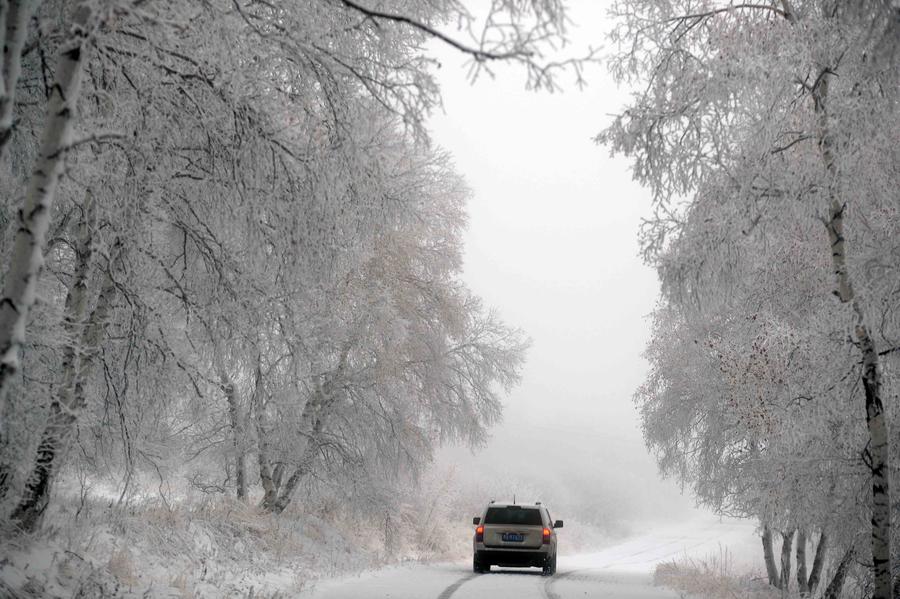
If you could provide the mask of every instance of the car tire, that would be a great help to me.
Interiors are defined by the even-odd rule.
[[[473,557],[473,573],[482,573],[489,572],[490,566],[482,563],[477,557]]]
[[[557,568],[556,564],[557,560],[556,555],[555,553],[548,559],[543,566],[542,571],[542,576],[551,576],[555,574]]]

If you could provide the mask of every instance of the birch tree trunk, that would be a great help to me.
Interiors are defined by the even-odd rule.
[[[323,419],[315,415],[322,406],[314,405],[311,410],[313,420],[308,434],[305,435],[305,442],[298,465],[294,470],[289,478],[281,484],[280,480],[282,473],[277,474],[279,481],[277,496],[268,504],[263,504],[264,508],[273,513],[282,513],[292,500],[295,490],[311,469],[318,447],[318,438],[323,427]],[[321,398],[317,398],[316,404],[321,404]],[[305,409],[303,417],[307,416]]]
[[[71,406],[75,393],[75,386],[78,379],[79,357],[78,353],[81,339],[85,336],[87,311],[89,300],[88,286],[93,256],[94,199],[90,189],[85,197],[82,220],[79,225],[74,247],[75,261],[72,284],[69,288],[65,302],[65,314],[64,331],[69,342],[64,350],[61,365],[63,377],[57,402],[65,406]]]
[[[831,581],[824,592],[823,599],[840,599],[847,572],[852,562],[854,551],[852,547],[846,551],[839,564]]]
[[[0,157],[4,153],[12,134],[14,122],[15,93],[21,70],[21,56],[25,44],[29,22],[37,4],[37,0],[0,0],[0,35],[2,39],[3,54],[2,65],[3,70],[0,79]]]
[[[384,546],[385,552],[389,559],[393,557],[396,551],[397,543],[395,525],[391,517],[391,512],[386,509],[384,520]]]
[[[762,539],[764,558],[769,584],[780,589],[780,577],[774,555],[772,533],[768,525],[764,524],[763,528]]]
[[[282,484],[285,470],[285,464],[282,462],[278,462],[275,467],[272,476],[272,480],[276,489],[280,488],[281,484]]]
[[[331,399],[331,386],[329,382],[318,388],[305,407],[301,417],[301,428],[303,432],[303,442],[298,450],[300,454],[299,464],[294,470],[289,478],[281,484],[282,472],[276,472],[278,483],[277,497],[272,498],[268,503],[264,502],[263,507],[267,510],[274,513],[281,513],[291,501],[295,490],[303,479],[310,471],[318,448],[318,440],[324,425],[325,416],[323,413]]]
[[[80,336],[72,340],[71,364],[64,374],[65,378],[60,390],[51,403],[48,423],[42,434],[34,465],[21,500],[12,515],[12,519],[24,530],[33,530],[37,528],[49,502],[54,474],[58,469],[59,462],[64,456],[68,439],[87,403],[84,390],[85,380],[91,377],[102,344],[105,338],[105,325],[109,318],[117,293],[114,276],[120,265],[120,244],[117,240],[113,247],[109,268],[93,311],[85,323],[73,323],[72,330],[74,335],[81,331]],[[74,296],[71,303],[73,314],[80,309],[82,316],[86,308],[86,281],[88,272],[84,271],[82,284],[74,284],[69,296]],[[85,247],[90,247],[91,239],[85,239]],[[84,270],[79,266],[75,272]]]
[[[261,506],[267,509],[274,504],[281,483],[273,475],[270,446],[268,439],[268,433],[265,426],[265,405],[263,401],[264,390],[261,366],[261,356],[258,359],[252,409],[256,425],[257,447],[257,458],[260,480],[264,493]]]
[[[264,506],[269,512],[279,514],[283,512],[285,508],[289,505],[292,499],[294,491],[309,470],[302,464],[296,468],[292,474],[284,484],[278,495],[270,505]]]
[[[791,558],[794,530],[790,530],[782,534],[783,538],[781,556],[781,574],[779,588],[784,591],[788,590],[790,585],[791,563]]]
[[[806,553],[807,539],[805,529],[799,529],[797,535],[796,555],[797,569],[797,576],[798,588],[801,596],[805,596],[809,594],[808,578],[806,560]]]
[[[266,437],[267,433],[263,425],[263,418],[258,411],[256,415],[257,449],[257,458],[260,477],[260,481],[264,491],[264,495],[260,505],[265,509],[270,509],[276,500],[280,485],[277,484],[273,476],[270,454],[270,447]]]
[[[26,483],[23,496],[12,516],[23,530],[34,530],[37,526],[49,500],[53,466],[69,430],[74,423],[77,409],[73,402],[80,364],[79,348],[83,340],[88,302],[88,280],[90,275],[93,250],[93,224],[94,200],[89,190],[85,199],[82,218],[79,224],[74,245],[74,260],[73,279],[65,298],[65,317],[63,328],[68,343],[64,349],[61,363],[62,377],[59,390],[51,400],[47,425],[41,436],[33,469]]]
[[[825,556],[828,545],[828,538],[823,531],[820,536],[816,549],[815,555],[807,584],[808,590],[810,594],[815,593],[818,587],[825,560]]]
[[[883,406],[881,372],[878,353],[871,335],[864,309],[853,289],[852,281],[847,265],[846,242],[844,235],[843,220],[845,205],[838,200],[838,192],[835,188],[838,175],[833,152],[834,142],[829,123],[828,104],[829,75],[824,74],[814,90],[814,99],[819,128],[819,146],[827,182],[828,219],[825,224],[829,237],[837,296],[841,302],[851,307],[855,315],[854,337],[862,357],[862,379],[864,390],[868,439],[866,454],[871,476],[872,501],[871,534],[874,586],[873,599],[890,599],[892,586],[891,551],[891,527],[889,473],[887,467],[890,452],[887,425]]]
[[[82,345],[81,368],[74,384],[73,406],[86,406],[85,381],[89,379],[97,362],[103,342],[106,338],[106,325],[109,319],[119,293],[116,277],[123,270],[123,245],[121,239],[116,238],[109,251],[109,259],[103,283],[93,311],[84,329],[84,339]]]
[[[68,41],[64,43],[58,55],[55,81],[52,87],[48,104],[47,119],[36,165],[29,180],[23,206],[19,213],[19,224],[4,280],[3,296],[0,300],[0,431],[4,430],[10,383],[20,369],[20,354],[30,309],[34,305],[37,281],[43,266],[47,231],[49,227],[54,197],[65,152],[70,141],[82,76],[82,64],[87,51],[88,32],[86,26],[91,13],[87,5],[81,5],[76,11]]]
[[[244,501],[247,496],[246,471],[246,458],[244,450],[244,433],[243,420],[235,387],[228,374],[223,370],[220,374],[222,388],[228,403],[229,415],[231,422],[236,473],[236,495],[239,500]]]
[[[299,464],[289,478],[284,482],[276,499],[262,506],[270,512],[281,513],[289,504],[297,487],[310,470],[319,447],[318,442],[328,416],[329,407],[337,400],[339,391],[336,387],[336,383],[341,380],[346,370],[350,346],[348,342],[343,348],[336,368],[326,376],[324,381],[317,386],[312,396],[304,408],[301,418],[300,430],[303,431],[303,443],[299,449],[300,457]]]

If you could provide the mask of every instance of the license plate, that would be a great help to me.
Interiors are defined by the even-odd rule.
[[[503,542],[523,542],[525,538],[523,534],[515,533],[502,533],[501,537]]]

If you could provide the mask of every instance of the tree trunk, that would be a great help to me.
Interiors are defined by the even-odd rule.
[[[269,454],[269,447],[268,443],[265,439],[266,433],[262,425],[262,420],[259,414],[257,414],[257,457],[260,480],[264,493],[261,505],[264,509],[270,509],[276,500],[280,485],[277,484],[273,476]]]
[[[123,270],[123,245],[120,238],[116,238],[109,250],[109,261],[107,265],[103,283],[94,310],[89,318],[83,333],[84,337],[82,347],[81,368],[78,376],[75,381],[74,390],[73,404],[77,406],[86,406],[85,383],[90,378],[97,361],[102,345],[106,338],[106,327],[119,292],[116,276]]]
[[[283,481],[284,474],[286,467],[282,461],[276,464],[273,472],[272,477],[273,482],[276,488],[280,488]]]
[[[805,529],[798,529],[796,550],[797,576],[798,588],[801,596],[805,596],[809,594],[808,577],[806,563],[806,551],[807,541]]]
[[[307,438],[305,446],[299,464],[288,479],[281,487],[276,499],[263,507],[272,513],[281,513],[291,502],[295,490],[311,469],[318,447],[317,440],[322,428],[323,420],[318,418],[313,425],[311,433]]]
[[[261,367],[261,357],[258,358],[252,408],[256,426],[257,446],[257,459],[261,485],[264,491],[264,495],[260,505],[267,510],[273,505],[277,497],[281,482],[278,473],[278,468],[281,464],[276,466],[274,474],[271,462],[271,454],[268,436],[265,426],[265,404],[263,400],[264,388]]]
[[[20,369],[20,354],[30,310],[35,301],[37,282],[43,266],[46,241],[57,184],[62,167],[63,157],[69,143],[79,95],[88,35],[86,25],[90,16],[88,5],[82,4],[76,10],[69,38],[63,45],[57,59],[56,76],[48,102],[47,119],[36,164],[28,183],[23,206],[19,213],[19,224],[4,280],[3,296],[0,300],[0,431],[4,430],[10,384]]]
[[[780,589],[780,575],[778,571],[778,567],[775,561],[773,546],[772,534],[771,530],[766,523],[763,528],[762,541],[764,557],[769,584]]]
[[[847,550],[838,566],[832,579],[824,593],[823,599],[840,599],[847,572],[852,562],[854,551],[852,547]]]
[[[788,590],[790,585],[791,563],[791,558],[794,530],[790,530],[782,534],[783,538],[781,556],[781,575],[779,588],[784,591]]]
[[[21,71],[21,57],[27,35],[28,25],[36,4],[35,0],[0,0],[0,33],[3,50],[2,66],[3,70],[0,79],[0,157],[2,157],[12,135],[14,120],[15,96],[17,84]]]
[[[386,509],[384,520],[384,547],[387,559],[393,559],[396,553],[397,543],[395,525],[391,517],[390,511]]]
[[[891,516],[888,463],[890,453],[887,426],[881,396],[881,378],[878,355],[864,325],[859,325],[857,334],[863,354],[864,368],[863,382],[865,391],[867,420],[870,435],[869,460],[872,482],[872,527],[871,540],[875,588],[873,599],[890,599],[892,594],[891,537]]]
[[[282,513],[291,502],[295,490],[299,485],[300,481],[305,477],[309,470],[308,466],[308,462],[312,462],[308,458],[311,451],[308,449],[306,454],[304,454],[303,463],[295,469],[291,476],[283,485],[276,499],[269,506],[264,506],[267,510],[273,513]]]
[[[827,107],[829,83],[829,75],[823,75],[813,94],[819,122],[819,145],[828,183],[829,218],[826,227],[829,237],[836,287],[836,294],[840,301],[852,308],[856,319],[854,334],[862,357],[863,379],[868,437],[866,455],[871,477],[872,510],[871,548],[873,559],[873,599],[890,599],[892,590],[891,567],[891,522],[888,462],[890,453],[887,425],[883,407],[881,373],[878,353],[871,337],[864,309],[854,291],[850,274],[848,270],[843,224],[844,206],[839,200],[835,187],[838,176],[833,153],[834,143],[829,126]]]
[[[820,579],[825,560],[825,555],[827,551],[828,542],[828,538],[824,532],[822,532],[817,545],[815,554],[807,585],[809,593],[812,594],[816,592]]]
[[[72,284],[68,290],[65,302],[65,315],[64,330],[68,343],[64,350],[61,365],[63,377],[56,401],[67,407],[72,407],[75,394],[75,386],[79,378],[80,360],[79,351],[85,336],[87,324],[86,319],[89,300],[88,286],[93,256],[94,199],[90,191],[87,192],[83,207],[83,215],[78,227],[74,245],[75,260]]]
[[[83,340],[89,298],[88,288],[93,252],[93,230],[94,200],[89,190],[84,201],[82,218],[79,223],[74,242],[74,260],[73,279],[65,298],[63,331],[68,342],[63,351],[61,364],[62,378],[58,392],[52,397],[47,424],[42,433],[33,469],[25,483],[22,497],[11,517],[22,529],[31,531],[36,529],[49,501],[52,471],[61,448],[65,445],[67,437],[81,407],[74,404],[75,387],[80,367],[79,350]]]
[[[223,391],[227,399],[232,431],[233,446],[235,454],[236,484],[236,497],[243,502],[247,496],[246,473],[246,459],[244,449],[244,428],[236,389],[228,374],[221,370],[220,377]]]
[[[51,403],[48,423],[42,434],[34,466],[22,497],[11,518],[24,530],[34,530],[38,525],[49,501],[52,481],[58,462],[65,449],[66,442],[77,421],[78,416],[86,407],[85,382],[90,377],[105,334],[105,326],[118,292],[114,277],[121,263],[121,243],[117,239],[112,249],[108,271],[94,310],[83,327],[79,345],[82,352],[81,357],[73,356],[73,361],[60,392]],[[84,299],[72,301],[75,305]],[[76,282],[73,289],[80,287]]]
[[[271,512],[281,513],[292,500],[293,494],[299,483],[309,473],[319,447],[318,442],[333,403],[341,396],[336,383],[342,379],[347,363],[350,347],[349,343],[343,347],[336,369],[324,376],[322,382],[316,386],[312,396],[306,404],[301,415],[300,430],[304,441],[299,449],[300,457],[299,464],[289,478],[282,486],[277,498],[269,502],[264,501],[263,508]]]

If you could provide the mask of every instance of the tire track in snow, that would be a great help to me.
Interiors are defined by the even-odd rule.
[[[588,568],[580,568],[564,572],[553,576],[546,579],[542,589],[545,599],[563,599],[552,588],[555,583],[564,578],[573,577],[577,579],[588,580],[592,579],[586,573],[591,572],[602,573],[606,570],[631,563],[641,563],[641,560],[630,562],[622,562],[621,560],[626,560],[655,551],[662,547],[667,547],[683,541],[681,538],[672,540],[653,546],[642,548],[635,552],[620,557],[618,561],[615,559],[605,565]],[[662,559],[680,552],[664,555]],[[686,550],[686,547],[680,551]]]
[[[438,597],[438,599],[450,599],[453,594],[464,584],[469,581],[481,575],[473,573],[459,579],[444,589]]]
[[[553,584],[561,579],[569,577],[583,571],[585,569],[577,569],[564,572],[547,578],[542,589],[544,595],[546,599],[561,599],[560,595],[556,594],[552,588]]]

